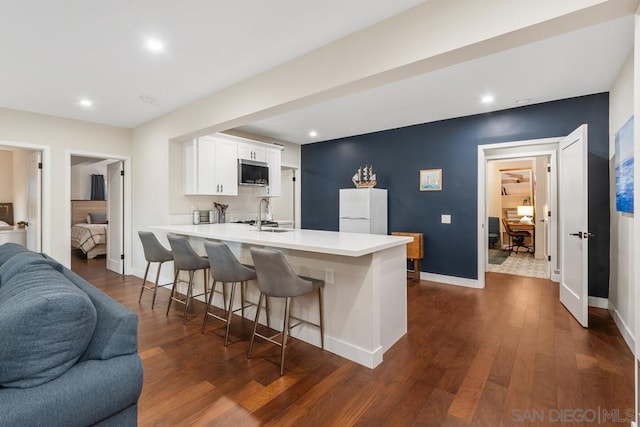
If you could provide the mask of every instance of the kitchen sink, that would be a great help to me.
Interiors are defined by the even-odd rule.
[[[269,227],[262,227],[261,232],[265,232],[280,233],[293,231],[294,230],[289,228]],[[252,229],[252,231],[259,231],[256,229]]]

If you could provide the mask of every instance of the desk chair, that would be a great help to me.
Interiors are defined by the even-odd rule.
[[[498,217],[488,217],[488,236],[489,248],[492,248],[499,241],[500,225],[499,227],[500,222]]]
[[[505,229],[510,238],[510,245],[508,246],[509,254],[513,251],[513,248],[517,248],[515,253],[518,253],[520,247],[525,248],[528,252],[529,247],[524,244],[525,237],[531,237],[531,233],[527,231],[523,230],[514,230],[510,225],[505,218],[502,218],[502,222]]]

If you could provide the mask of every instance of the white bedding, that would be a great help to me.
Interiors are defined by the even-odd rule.
[[[90,224],[80,223],[72,226],[71,231],[71,240],[72,246],[81,249],[83,253],[87,254],[92,249],[96,246],[102,244],[106,244],[107,234],[106,235],[107,225],[105,224]]]

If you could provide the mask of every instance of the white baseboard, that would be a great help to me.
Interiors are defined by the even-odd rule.
[[[607,309],[609,309],[609,302],[608,298],[596,297],[589,296],[588,299],[588,306],[593,307]]]
[[[610,313],[624,340],[627,344],[631,352],[635,354],[635,339],[633,334],[625,322],[622,318],[616,307],[611,303],[608,308]]]
[[[466,287],[475,288],[484,288],[477,279],[472,279],[464,278],[453,276],[441,275],[432,273],[422,272],[420,274],[421,281],[422,280],[432,281],[446,284]]]
[[[379,365],[383,359],[383,349],[381,345],[378,349],[372,352],[337,339],[325,335],[325,349],[331,352],[372,369]]]

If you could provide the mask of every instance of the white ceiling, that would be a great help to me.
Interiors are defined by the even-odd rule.
[[[289,0],[140,0],[76,1],[22,0],[0,0],[0,107],[23,110],[124,127],[134,127],[206,96],[419,4],[423,0],[333,0],[311,1]],[[166,43],[166,51],[156,56],[143,48],[147,37],[157,37]],[[81,108],[78,103],[83,97],[95,101],[90,109]],[[156,102],[144,103],[140,96],[151,97]]]
[[[510,108],[522,105],[609,91],[633,47],[633,17],[629,16],[555,37],[370,90],[243,126],[243,130],[281,140],[303,144],[462,116]],[[488,93],[495,95],[495,103],[483,106],[479,98]],[[318,136],[314,138],[308,136],[309,130],[317,130]],[[526,102],[516,103],[519,99]]]
[[[0,1],[0,106],[124,127],[137,126],[421,3],[417,0],[330,0],[311,2],[296,0],[237,0],[230,2],[219,0],[114,0],[102,2],[95,0],[55,2],[43,0]],[[633,18],[630,16],[433,72],[247,125],[240,129],[273,138],[302,144],[461,116],[514,107],[518,99],[533,103],[608,91],[633,46]],[[166,51],[156,56],[144,49],[143,44],[150,35],[166,42]],[[496,102],[488,106],[482,105],[478,98],[487,93],[495,94]],[[95,105],[88,109],[79,106],[78,101],[84,97],[92,99]],[[316,139],[307,136],[311,128],[318,132]],[[141,96],[153,98],[153,103],[142,102]]]

